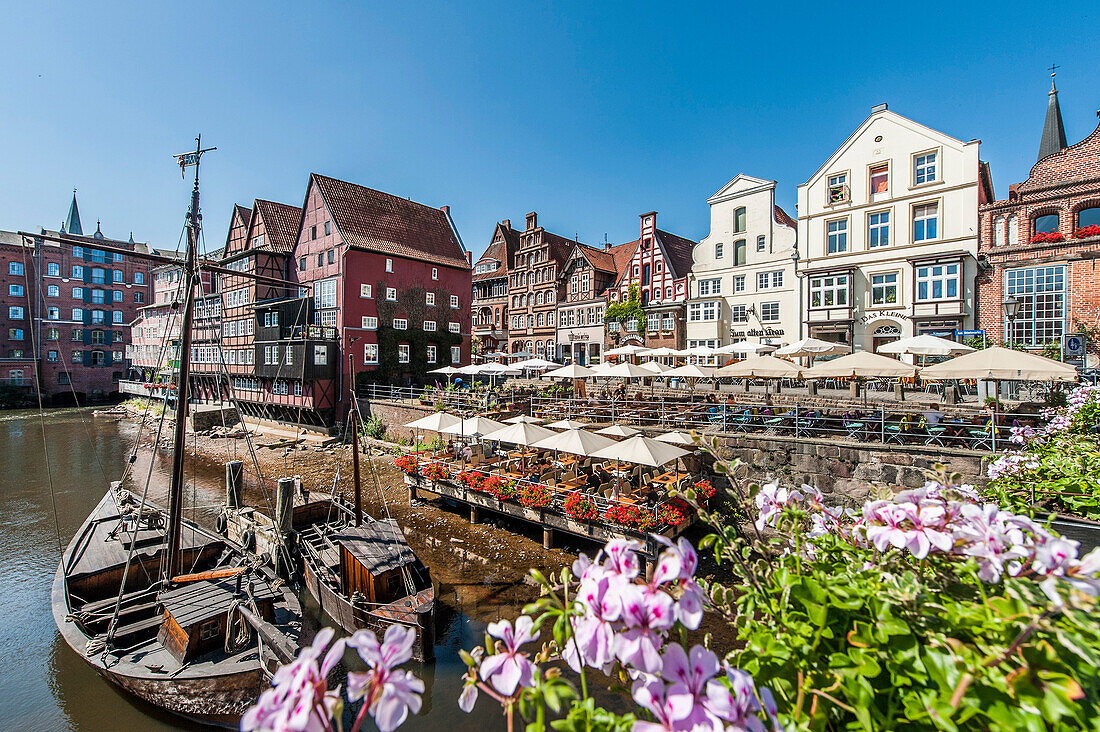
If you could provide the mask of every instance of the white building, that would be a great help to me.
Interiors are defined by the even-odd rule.
[[[873,350],[890,341],[924,332],[954,338],[954,331],[974,328],[974,285],[978,236],[978,204],[993,197],[987,166],[979,161],[979,140],[963,142],[896,114],[881,104],[798,190],[798,235],[803,253],[798,269],[803,288],[804,320],[806,335],[853,344],[854,350]]]
[[[710,233],[694,249],[689,301],[687,307],[687,346],[705,345],[716,347],[743,340],[779,345],[799,339],[799,292],[796,274],[796,222],[775,204],[775,182],[740,174],[708,199],[711,215]]]

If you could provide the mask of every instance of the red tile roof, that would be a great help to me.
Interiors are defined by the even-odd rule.
[[[302,212],[300,207],[259,199],[255,199],[255,211],[262,217],[266,234],[264,243],[261,248],[283,253],[292,252],[297,241]]]
[[[777,205],[774,206],[775,220],[779,223],[793,228],[797,228],[797,222],[786,213],[782,208]]]
[[[464,251],[446,215],[442,210],[369,188],[314,173],[311,178],[316,182],[344,242],[353,248],[436,263],[446,266],[469,268]]]

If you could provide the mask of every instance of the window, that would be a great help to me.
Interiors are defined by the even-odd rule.
[[[378,344],[364,344],[364,364],[378,364]]]
[[[885,274],[872,275],[871,279],[872,289],[872,305],[890,305],[898,303],[897,273],[889,273]]]
[[[735,275],[733,278],[733,289],[734,293],[741,293],[745,291],[746,283],[746,275]]]
[[[822,277],[810,278],[810,307],[825,307],[848,306],[849,275],[836,275]]]
[[[545,326],[545,320],[544,313],[541,312],[537,314],[537,324],[539,328]]]
[[[428,291],[430,292],[426,292],[425,299],[426,305],[430,306],[434,306],[436,301],[435,294],[436,293]]]
[[[718,319],[719,315],[719,301],[708,301],[700,303],[690,303],[688,307],[688,318],[689,322],[713,321]]]
[[[71,341],[83,341],[83,329],[74,329],[71,334]]]
[[[246,306],[250,303],[250,292],[248,287],[229,291],[225,293],[225,308],[234,308]]]
[[[1052,341],[1059,342],[1065,330],[1066,272],[1065,264],[1016,269],[1006,272],[1006,293],[1019,299],[1022,303],[1020,315],[1009,323],[1005,323],[1010,342],[1031,346],[1041,346]]]
[[[59,340],[60,334],[60,330],[57,328],[47,328],[46,339],[48,340],[55,341]]]
[[[432,269],[432,280],[438,280],[438,268],[434,267]]]
[[[436,321],[432,320],[424,320],[422,326],[422,330],[428,332],[432,332],[436,331]]]
[[[144,293],[140,292],[136,292],[134,295],[134,303],[140,304],[144,303]]]
[[[450,308],[459,308],[459,297],[456,295],[450,295]],[[547,293],[547,303],[553,302],[552,291]]]
[[[47,353],[47,362],[59,362],[59,351],[55,350],[49,350]]]
[[[55,285],[49,285],[47,288],[47,297],[60,297],[60,290],[59,286]]]
[[[48,262],[47,265],[47,276],[60,276],[60,265],[55,262]]]
[[[105,291],[98,289],[93,289],[91,296],[91,302],[94,304],[104,304],[106,300],[106,295]]]
[[[649,313],[647,316],[647,331],[651,333],[658,332],[660,327],[660,313]]]
[[[123,272],[120,270],[113,270],[112,277],[112,281],[115,283],[123,283]]]
[[[316,225],[311,225],[310,230],[310,239],[314,241],[317,237],[317,229]]]
[[[112,323],[119,324],[123,323],[123,311],[112,311]]]
[[[392,325],[395,330],[407,330],[408,324],[407,319],[398,319],[394,318],[392,322]]]
[[[767,322],[778,322],[780,319],[780,302],[766,302],[760,304],[760,320],[762,323]]]
[[[314,345],[314,364],[319,366],[322,365],[327,365],[327,346],[323,345]]]
[[[757,286],[758,290],[782,288],[783,284],[783,270],[774,270],[776,271],[762,272],[758,273],[758,281]]]
[[[372,298],[372,285],[368,284],[361,284],[360,291],[360,298]]]
[[[869,191],[873,201],[875,195],[888,193],[889,185],[889,168],[888,164],[879,164],[871,167],[869,171]]]
[[[285,362],[288,366],[293,364],[293,347],[290,343],[285,346]]]
[[[9,306],[9,318],[15,320],[20,320],[24,319],[24,311],[23,307],[19,306]]]
[[[1059,217],[1057,213],[1042,215],[1035,217],[1033,221],[1033,234],[1057,232],[1059,228]]]
[[[397,301],[397,293],[396,288],[388,287],[386,289],[386,301]]]
[[[317,267],[322,267],[324,264],[324,253],[322,252],[317,254]]]
[[[134,272],[134,284],[144,285],[144,274],[141,272]]]
[[[17,284],[10,284],[9,287],[9,296],[22,297],[24,293],[24,289],[23,285]]]
[[[731,323],[747,323],[748,321],[747,305],[731,305]]]
[[[889,230],[890,230],[890,211],[883,211],[869,214],[868,221],[868,248],[886,247],[890,244]]]
[[[91,366],[103,366],[106,362],[105,352],[100,350],[91,352]]]
[[[849,200],[849,192],[846,172],[829,176],[827,180],[826,201],[827,205],[842,203]]]
[[[272,395],[289,395],[289,384],[284,380],[280,380],[273,381],[272,388]]]
[[[84,279],[84,267],[79,265],[72,265],[72,277],[78,279]]]
[[[955,299],[959,297],[960,267],[959,263],[918,266],[916,271],[917,301],[949,299]]]
[[[79,287],[73,287],[72,290],[72,297],[76,299],[83,299],[84,295],[83,288]]]
[[[83,310],[79,308],[73,308],[71,313],[72,317],[71,319],[74,321],[83,322]]]
[[[24,273],[23,263],[19,262],[9,262],[9,275],[15,275],[22,276]]]
[[[458,322],[450,321],[448,324],[448,331],[451,333],[460,333],[460,325]],[[554,324],[553,320],[555,315],[551,312],[548,316],[548,325],[553,326]]]
[[[721,294],[721,278],[698,280],[698,296],[703,297]]]
[[[325,221],[323,225],[324,235],[330,235],[331,232],[330,221]]]
[[[450,359],[452,364],[460,363],[461,359],[461,346],[452,346],[450,350]]]
[[[264,313],[264,327],[278,327],[279,323],[279,315],[278,311],[269,311]]]
[[[757,237],[756,252],[762,252],[766,251],[766,238],[763,234]]]
[[[67,372],[62,372],[58,374],[58,385],[66,385],[70,384],[70,374]]]
[[[398,344],[398,363],[409,363],[410,359],[410,346],[407,344]]]
[[[302,256],[299,260],[299,270],[304,271],[307,267],[307,257]]]
[[[91,280],[93,284],[106,284],[107,280],[106,275],[106,270],[102,268],[92,268]]]
[[[938,235],[938,202],[928,204],[918,204],[913,207],[913,241],[918,242],[936,239]]]
[[[112,302],[123,302],[123,295],[122,291],[117,291],[112,291]]]
[[[914,161],[914,184],[918,185],[933,182],[937,180],[937,152],[929,152],[915,156]]]
[[[747,260],[747,246],[745,240],[739,240],[733,243],[734,255],[734,265],[744,265]]]
[[[11,328],[13,329],[9,329],[9,339],[14,340],[24,340],[24,333],[23,329]]]
[[[378,326],[378,318],[373,316],[362,316],[362,328],[372,330],[376,330]]]
[[[722,259],[724,252],[724,245],[721,243],[716,243],[714,252],[715,251],[714,255],[716,259]]]
[[[278,357],[277,346],[267,345],[264,348],[264,365],[273,365],[278,363]]]
[[[333,308],[337,306],[337,278],[330,278],[316,283],[314,291],[314,306],[319,309],[326,308]]]
[[[739,207],[735,209],[733,216],[733,233],[742,233],[746,231],[746,207]]]
[[[839,219],[827,222],[826,226],[827,238],[827,253],[842,253],[848,250],[848,219]]]
[[[1077,229],[1095,225],[1100,225],[1100,207],[1091,207],[1080,210],[1077,215]]]
[[[437,346],[433,345],[429,345],[426,347],[427,359],[427,363],[432,364],[437,363]]]
[[[393,273],[393,260],[389,258],[385,259],[385,271]]]

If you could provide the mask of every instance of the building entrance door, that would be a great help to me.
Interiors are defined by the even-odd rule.
[[[889,343],[899,340],[901,336],[901,331],[899,327],[895,325],[884,325],[876,329],[872,335],[872,352],[878,353],[880,347]]]

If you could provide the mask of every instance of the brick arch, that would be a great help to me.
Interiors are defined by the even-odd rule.
[[[1034,223],[1037,218],[1047,215],[1058,215],[1058,231],[1061,231],[1065,222],[1067,212],[1065,208],[1057,205],[1049,204],[1036,207],[1028,212],[1027,219],[1028,223],[1027,232],[1027,236],[1030,237],[1034,235]],[[1072,220],[1072,213],[1069,218]]]
[[[1077,203],[1072,207],[1070,212],[1071,222],[1071,229],[1074,230],[1081,227],[1078,222],[1078,217],[1081,211],[1085,209],[1100,207],[1100,196],[1085,199]]]

